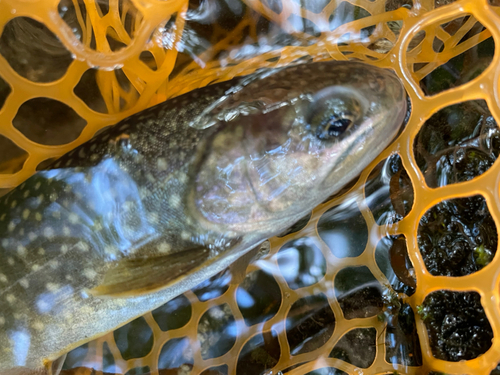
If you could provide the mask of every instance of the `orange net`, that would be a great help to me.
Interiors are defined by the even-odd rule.
[[[499,258],[496,251],[500,213],[498,143],[499,95],[499,57],[494,47],[500,42],[500,9],[484,0],[340,1],[249,0],[190,3],[185,0],[5,0],[0,3],[0,149],[0,186],[7,189],[20,183],[41,166],[91,138],[99,129],[156,103],[204,85],[253,72],[257,68],[287,65],[301,58],[346,60],[356,59],[394,70],[404,83],[411,101],[411,115],[400,137],[369,166],[349,190],[314,209],[311,216],[286,236],[272,238],[270,251],[247,268],[245,276],[227,272],[125,326],[68,354],[65,369],[87,374],[90,367],[102,372],[172,374],[286,374],[434,373],[479,374],[495,373],[500,357]],[[306,278],[293,276],[287,264],[294,255],[309,266]],[[45,36],[42,43],[27,45],[17,43],[30,28]],[[458,263],[452,261],[466,248],[471,253]],[[386,192],[374,199],[374,185]],[[475,332],[472,336],[460,335],[462,327]],[[474,352],[463,340],[466,336],[476,346]],[[440,245],[447,257],[435,257]],[[449,331],[444,342],[437,334]],[[449,129],[449,139],[439,131]],[[458,323],[455,311],[463,311]],[[439,242],[432,238],[439,231]]]

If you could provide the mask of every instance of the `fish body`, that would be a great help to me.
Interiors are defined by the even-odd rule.
[[[406,113],[406,99],[403,86],[392,72],[355,62],[321,62],[270,70],[196,90],[151,108],[125,119],[59,159],[46,170],[40,171],[0,200],[0,369],[41,370],[45,362],[120,326],[168,301],[227,267],[239,257],[269,237],[281,232],[356,176],[395,136]]]

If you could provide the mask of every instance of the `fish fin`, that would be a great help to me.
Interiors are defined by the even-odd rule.
[[[187,273],[203,264],[209,258],[209,250],[205,247],[199,246],[174,253],[157,256],[128,259],[123,259],[105,273],[102,283],[88,292],[93,296],[122,297],[131,297],[155,291],[164,287]]]
[[[239,258],[229,267],[231,274],[231,283],[238,285],[242,283],[246,276],[246,271],[250,263],[254,262],[268,254],[270,250],[270,244],[269,240],[267,240],[255,247]]]
[[[250,263],[258,253],[260,249],[261,245],[259,245],[249,251],[242,256],[238,258],[235,262],[231,264],[229,268],[232,276],[231,281],[232,284],[239,284],[243,281],[246,276],[246,269]]]
[[[50,367],[49,374],[52,375],[59,375],[61,372],[62,368],[67,356],[67,352],[66,354],[64,354],[52,362]]]

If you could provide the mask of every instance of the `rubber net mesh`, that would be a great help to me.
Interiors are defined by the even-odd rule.
[[[426,373],[493,374],[500,359],[499,256],[495,255],[500,221],[499,173],[500,133],[495,120],[499,118],[499,56],[494,47],[500,40],[500,8],[483,0],[456,1],[338,0],[260,0],[193,2],[182,0],[2,0],[0,10],[0,188],[13,188],[47,163],[91,138],[98,130],[144,108],[204,85],[251,73],[257,68],[283,66],[304,58],[316,60],[359,60],[395,71],[405,84],[412,110],[402,134],[348,188],[317,208],[285,235],[270,239],[270,250],[259,252],[243,274],[227,271],[148,314],[69,353],[63,370],[68,373],[191,374],[343,374]],[[34,34],[42,36],[39,41],[27,43]]]

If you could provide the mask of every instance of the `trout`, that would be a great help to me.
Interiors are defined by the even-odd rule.
[[[329,61],[263,70],[248,76],[198,89],[145,110],[121,121],[60,158],[46,169],[38,172],[0,200],[0,369],[14,373],[45,373],[44,366],[70,350],[119,327],[168,301],[224,269],[252,248],[286,229],[360,173],[395,137],[406,115],[406,95],[402,84],[393,72],[361,63]]]

